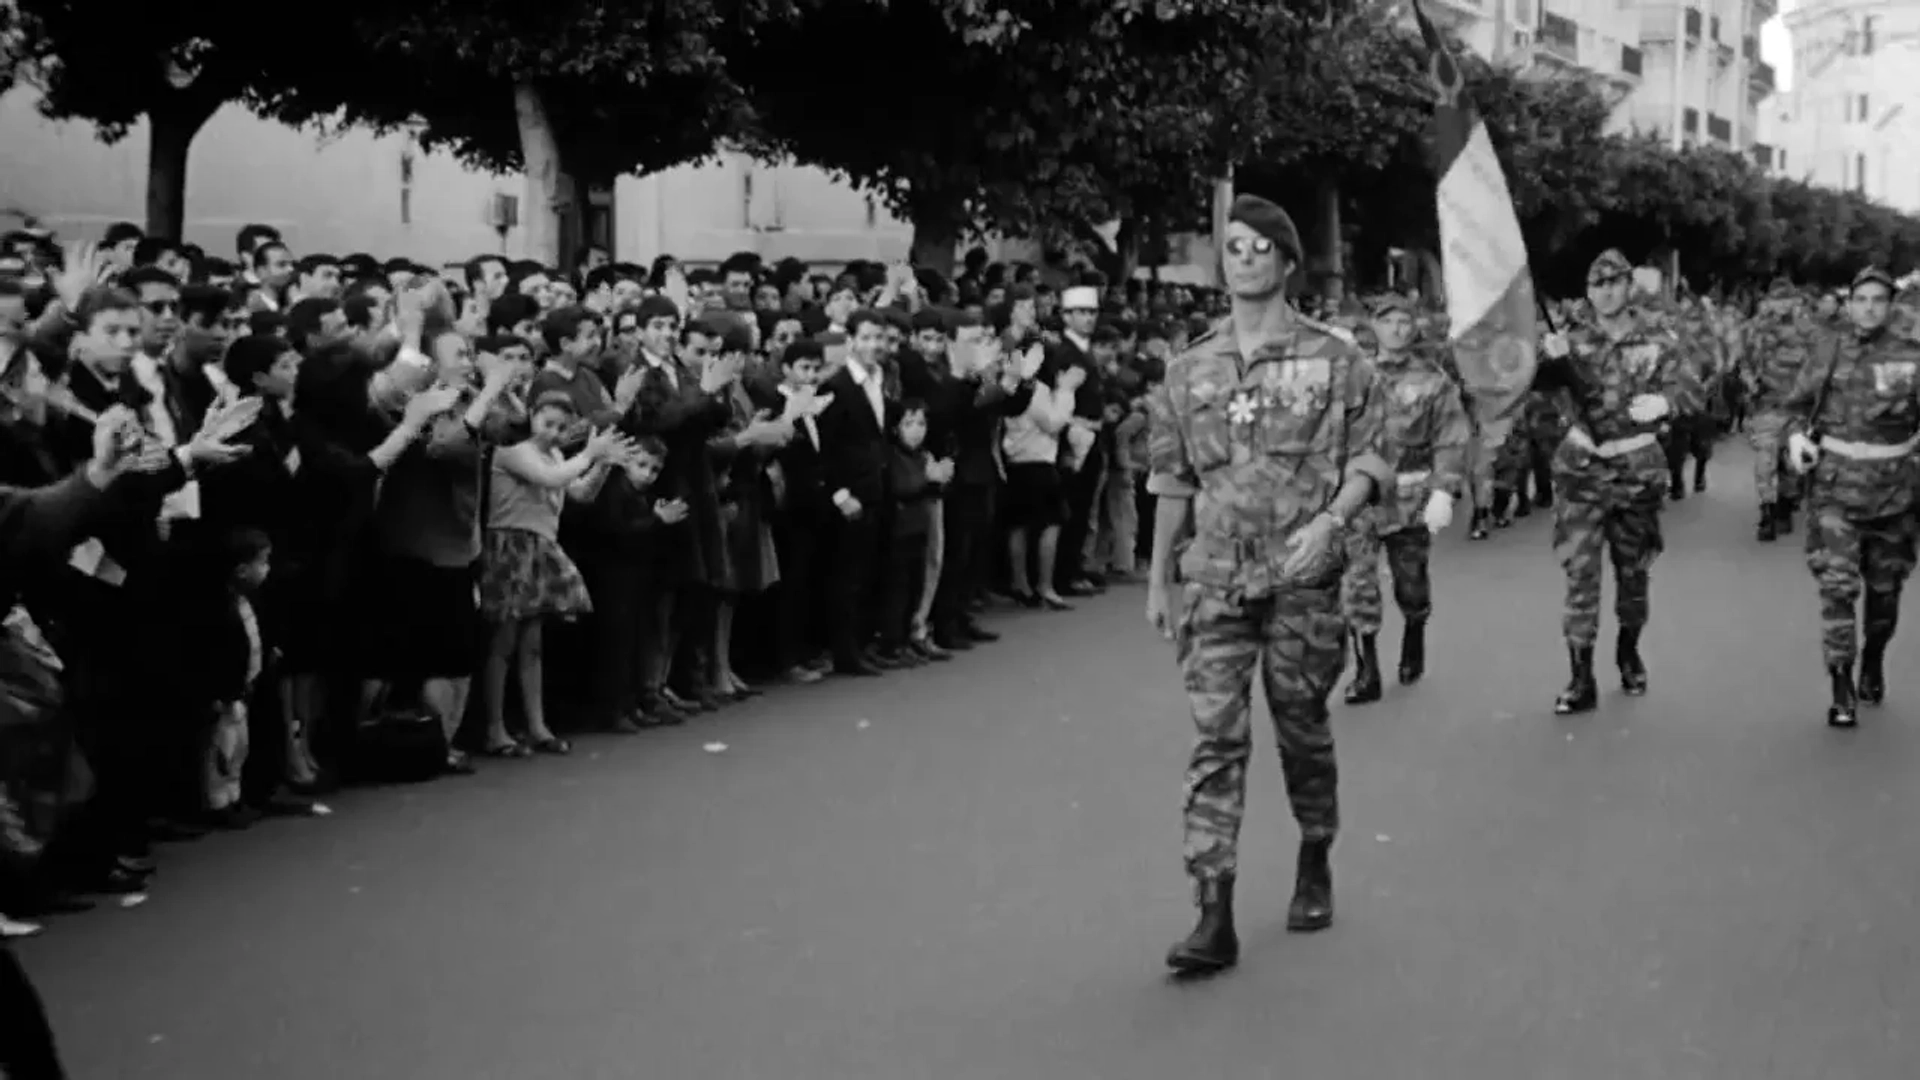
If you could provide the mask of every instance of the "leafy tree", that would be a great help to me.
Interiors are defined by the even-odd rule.
[[[710,157],[721,139],[749,130],[745,101],[729,71],[725,50],[745,47],[763,27],[797,17],[800,0],[661,0],[619,4],[598,0],[557,0],[535,4],[506,0],[422,0],[397,7],[382,0],[351,0],[341,14],[353,30],[355,46],[338,65],[339,76],[289,84],[265,104],[274,115],[295,123],[318,121],[359,125],[378,130],[414,127],[425,147],[450,149],[470,164],[496,172],[526,171],[541,196],[522,214],[532,255],[557,263],[567,242],[579,240],[576,186],[610,184],[619,175],[660,170]]]
[[[882,5],[822,4],[789,32],[735,57],[764,137],[763,152],[824,167],[869,192],[915,226],[915,258],[927,263],[949,263],[956,242],[980,227],[1024,235],[1084,234],[1091,222],[1193,214],[1208,177],[1220,174],[1234,140],[1258,125],[1261,70],[1287,58],[1271,46],[1302,18],[1286,5],[1246,5],[1228,0],[1070,0],[1048,5],[996,5],[977,0],[892,0]]]
[[[222,105],[232,102],[254,105],[310,60],[321,61],[339,42],[327,18],[303,20],[299,49],[288,48],[288,26],[265,17],[259,7],[230,0],[157,0],[136,4],[105,3],[100,0],[13,0],[10,58],[19,64],[20,76],[42,91],[38,109],[50,119],[91,121],[102,140],[116,142],[144,119],[150,134],[146,229],[156,235],[179,237],[183,226],[189,153],[196,134]]]

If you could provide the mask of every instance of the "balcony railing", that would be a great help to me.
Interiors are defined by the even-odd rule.
[[[1637,77],[1643,75],[1644,60],[1642,52],[1637,48],[1629,46],[1623,46],[1621,56],[1621,70],[1626,74]]]
[[[1543,14],[1537,40],[1544,50],[1567,61],[1577,63],[1579,34],[1577,23],[1563,16],[1548,12]]]
[[[1709,137],[1721,142],[1731,142],[1732,134],[1732,124],[1728,119],[1715,115],[1709,115],[1707,123],[1707,130]]]
[[[1766,97],[1776,90],[1776,73],[1773,65],[1762,61],[1755,61],[1749,69],[1749,90],[1755,97]]]
[[[1774,165],[1774,148],[1768,144],[1756,143],[1751,149],[1752,156],[1756,165],[1763,169],[1770,170]]]
[[[1700,38],[1702,30],[1703,16],[1700,9],[1693,7],[1687,7],[1684,18],[1686,36],[1690,39],[1696,40]]]

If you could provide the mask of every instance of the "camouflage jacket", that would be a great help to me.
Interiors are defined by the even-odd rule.
[[[1281,574],[1293,534],[1330,506],[1348,476],[1368,476],[1377,494],[1393,490],[1394,476],[1382,454],[1386,415],[1373,368],[1363,354],[1321,324],[1299,317],[1289,334],[1249,358],[1242,356],[1231,331],[1198,339],[1169,368],[1167,380],[1150,398],[1149,493],[1192,499],[1193,535],[1180,560],[1181,578],[1196,586],[1256,599],[1289,587],[1328,588],[1339,580],[1344,545],[1332,544],[1327,560],[1290,582]]]
[[[1383,455],[1396,476],[1393,489],[1382,493],[1374,513],[1377,530],[1387,532],[1419,525],[1429,495],[1437,490],[1458,498],[1464,492],[1466,455],[1472,431],[1460,391],[1439,365],[1419,353],[1378,354],[1374,361],[1376,376],[1374,395],[1380,398],[1384,417]]]
[[[1920,459],[1911,450],[1920,428],[1920,343],[1884,330],[1865,336],[1850,330],[1819,335],[1783,404],[1790,432],[1822,438],[1823,452],[1812,476],[1812,501],[1860,519],[1886,518],[1909,512],[1914,508],[1916,482],[1920,480]]]
[[[1542,369],[1549,381],[1559,381],[1559,399],[1570,426],[1582,427],[1602,452],[1591,453],[1563,440],[1553,462],[1556,474],[1571,477],[1665,477],[1665,456],[1656,444],[1616,451],[1623,442],[1658,433],[1667,419],[1640,424],[1628,414],[1633,399],[1647,393],[1666,398],[1669,418],[1698,411],[1701,391],[1696,366],[1683,357],[1676,338],[1637,315],[1624,335],[1615,340],[1596,324],[1577,325],[1568,331],[1571,349],[1565,363]]]
[[[1808,357],[1807,342],[1812,329],[1809,325],[1791,317],[1772,317],[1762,315],[1749,325],[1739,363],[1749,394],[1749,408],[1756,414],[1778,409],[1787,397]]]

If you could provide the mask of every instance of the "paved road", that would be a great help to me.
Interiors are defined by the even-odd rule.
[[[1340,716],[1347,832],[1336,853],[1340,923],[1307,940],[1282,932],[1294,837],[1270,750],[1259,760],[1242,874],[1243,967],[1219,981],[1178,987],[1161,978],[1160,955],[1191,919],[1179,866],[1176,786],[1188,732],[1169,652],[1140,625],[1138,592],[1106,596],[1071,614],[1007,616],[1003,643],[918,675],[797,690],[683,731],[587,742],[575,760],[504,764],[473,780],[347,796],[329,821],[279,823],[174,851],[150,905],[67,920],[28,947],[80,1078],[187,1080],[1124,1080],[1181,1076],[1334,1080],[1833,1080],[1916,1075],[1920,1041],[1901,1021],[1919,1013],[1913,820],[1920,819],[1920,697],[1910,681],[1856,733],[1826,731],[1813,592],[1795,545],[1753,545],[1742,450],[1670,516],[1670,552],[1656,570],[1651,695],[1571,721],[1547,713],[1564,673],[1557,635],[1558,584],[1539,517],[1488,544],[1443,543],[1435,672],[1423,686]],[[1914,661],[1920,633],[1908,633],[1896,659]]]

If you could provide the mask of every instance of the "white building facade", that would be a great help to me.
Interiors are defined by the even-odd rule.
[[[438,265],[489,251],[519,257],[526,247],[518,209],[529,193],[522,176],[491,176],[465,168],[449,155],[422,152],[405,133],[377,137],[361,130],[325,135],[262,120],[232,105],[217,113],[195,139],[188,168],[185,238],[212,253],[230,256],[239,226],[253,221],[279,227],[297,252],[368,252],[380,257],[405,256]],[[693,264],[718,262],[738,250],[823,263],[906,257],[912,229],[871,200],[817,168],[765,165],[728,153],[711,164],[618,181],[605,231],[618,258],[642,262],[665,252]],[[22,86],[0,99],[0,231],[33,219],[63,236],[96,238],[114,221],[144,221],[148,142],[144,124],[113,145],[102,144],[87,123],[50,123],[36,112],[34,91]]]
[[[1776,173],[1834,188],[1857,191],[1901,211],[1920,214],[1920,4],[1912,0],[1803,0],[1783,17],[1792,42],[1794,87],[1768,103],[1769,121],[1778,133]]]

